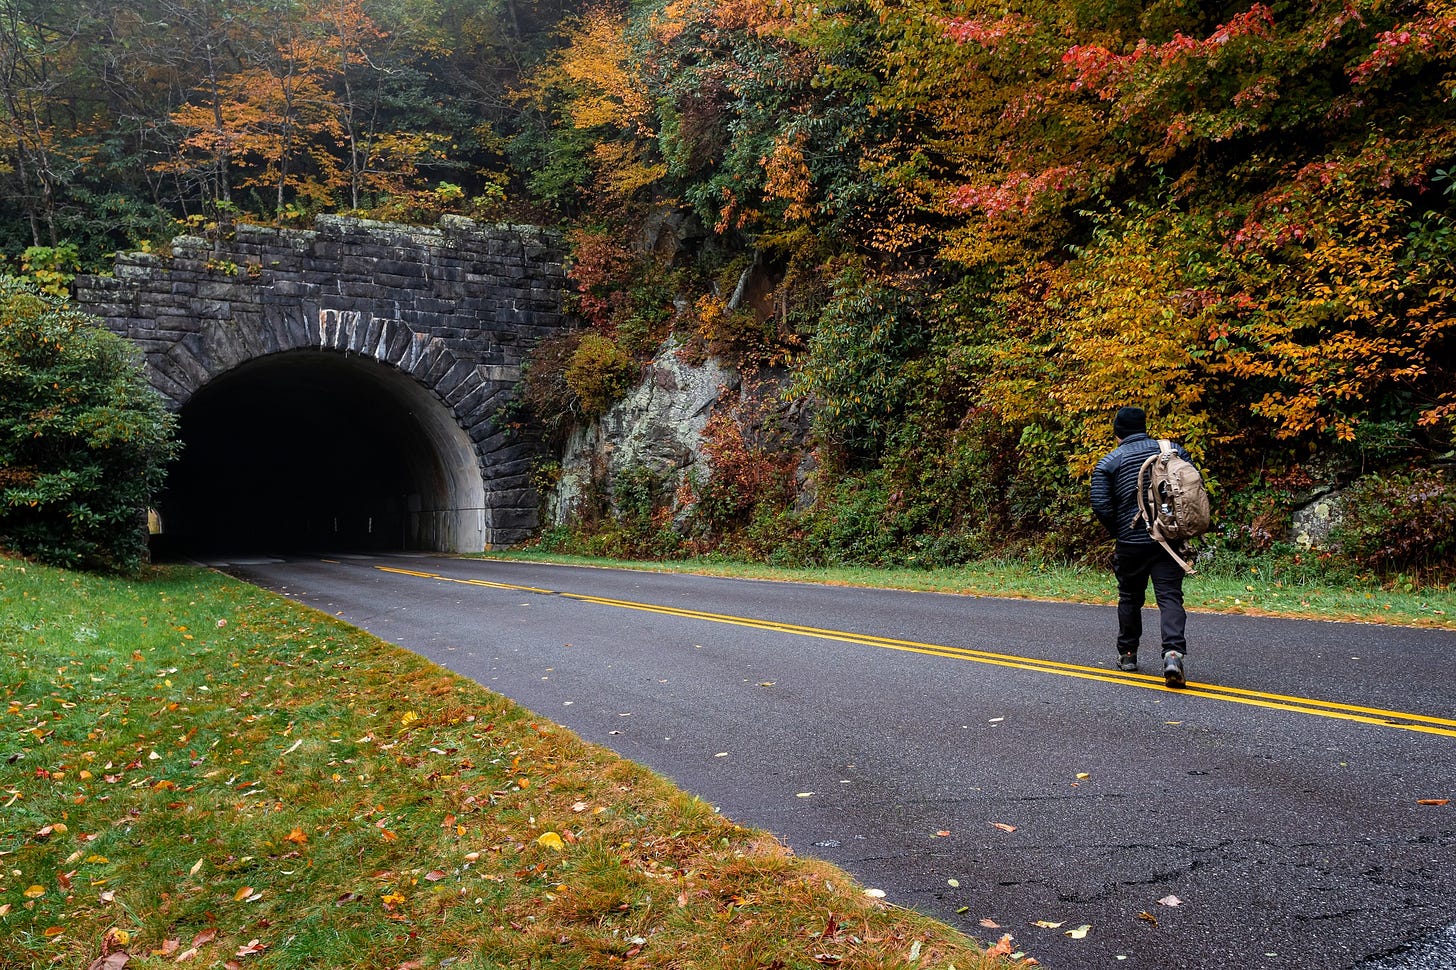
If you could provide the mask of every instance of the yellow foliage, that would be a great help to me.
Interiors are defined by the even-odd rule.
[[[584,129],[608,126],[644,133],[650,131],[653,106],[645,87],[630,69],[624,17],[598,10],[586,14],[569,33],[567,47],[555,60],[543,79],[564,89],[570,97],[569,115],[575,127]]]
[[[765,171],[764,195],[766,199],[778,199],[788,203],[784,216],[786,221],[806,220],[812,217],[813,211],[808,202],[812,186],[812,175],[805,161],[802,148],[805,138],[801,135],[791,137],[781,133],[776,139],[772,154],[762,160]]]
[[[610,195],[625,198],[663,178],[667,173],[667,164],[662,161],[645,162],[635,157],[639,154],[634,145],[602,142],[594,146],[592,152],[600,186]]]
[[[1216,373],[1270,384],[1252,410],[1274,424],[1276,437],[1295,438],[1312,431],[1332,433],[1340,440],[1353,439],[1356,405],[1393,386],[1415,386],[1431,365],[1431,354],[1456,321],[1449,295],[1456,290],[1456,273],[1446,260],[1407,253],[1408,215],[1404,201],[1349,192],[1325,192],[1314,205],[1292,207],[1291,225],[1252,245],[1242,257],[1243,268],[1257,267],[1261,272],[1243,274],[1242,310],[1231,324],[1232,345],[1215,368]],[[1455,403],[1448,391],[1422,412],[1420,421],[1430,424],[1450,417]]]
[[[1111,444],[1110,417],[1122,404],[1144,407],[1153,433],[1182,440],[1197,459],[1213,433],[1209,417],[1202,411],[1206,372],[1194,351],[1200,347],[1210,319],[1184,275],[1189,239],[1177,223],[1139,218],[1127,220],[1116,233],[1105,233],[1074,262],[1041,272],[1038,291],[1008,298],[1008,306],[1021,327],[990,348],[991,373],[983,388],[984,400],[1011,422],[1067,428],[1073,442],[1068,469],[1079,478],[1088,475],[1098,456]]]

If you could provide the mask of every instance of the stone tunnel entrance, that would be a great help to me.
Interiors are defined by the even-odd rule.
[[[564,239],[545,229],[445,217],[432,229],[320,215],[310,230],[239,223],[172,240],[170,253],[119,253],[111,275],[77,277],[76,301],[138,347],[150,384],[179,416],[184,449],[157,504],[165,530],[157,552],[414,549],[425,551],[477,552],[526,541],[537,530],[539,502],[530,471],[544,444],[529,430],[503,426],[497,416],[516,394],[528,353],[539,341],[577,326],[562,306],[567,285]]]
[[[255,358],[217,377],[196,392],[179,412],[179,436],[184,445],[158,504],[164,528],[158,549],[164,555],[412,550],[477,551],[485,546],[484,487],[474,447],[447,407],[408,375],[372,359],[320,350],[297,350]]]

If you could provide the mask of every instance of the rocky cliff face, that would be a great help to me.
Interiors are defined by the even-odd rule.
[[[684,364],[674,348],[668,347],[648,364],[636,388],[594,423],[574,430],[564,447],[559,481],[553,493],[547,496],[543,525],[563,525],[577,515],[594,490],[611,496],[613,484],[629,473],[646,473],[670,492],[692,475],[702,481],[709,473],[700,447],[703,431],[718,402],[738,388],[740,378],[736,371],[711,358],[701,364]]]

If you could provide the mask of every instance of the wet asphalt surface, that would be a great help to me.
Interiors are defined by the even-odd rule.
[[[799,853],[836,863],[896,904],[914,908],[989,942],[1009,931],[1018,947],[1051,968],[1330,968],[1334,970],[1456,970],[1456,632],[1191,613],[1187,692],[1162,690],[1161,679],[1113,671],[1115,611],[1104,607],[418,556],[235,560],[218,566],[420,653],[673,780],[742,824],[767,829]],[[779,626],[746,627],[688,615],[625,608],[627,602],[757,619]],[[903,640],[900,648],[804,635],[789,625]],[[482,586],[380,570],[379,566],[500,585]],[[1145,634],[1142,669],[1153,672],[1157,646]]]

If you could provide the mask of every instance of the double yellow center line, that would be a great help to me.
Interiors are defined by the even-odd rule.
[[[1456,738],[1456,720],[1424,715],[1192,682],[1181,691],[1173,691],[1158,677],[966,648],[962,648],[716,613],[527,586],[451,577],[436,573],[378,566],[374,567],[383,572],[470,586],[556,596],[593,604],[780,633],[888,649],[1153,690],[1193,694],[1227,702],[1350,721],[1401,730]]]

